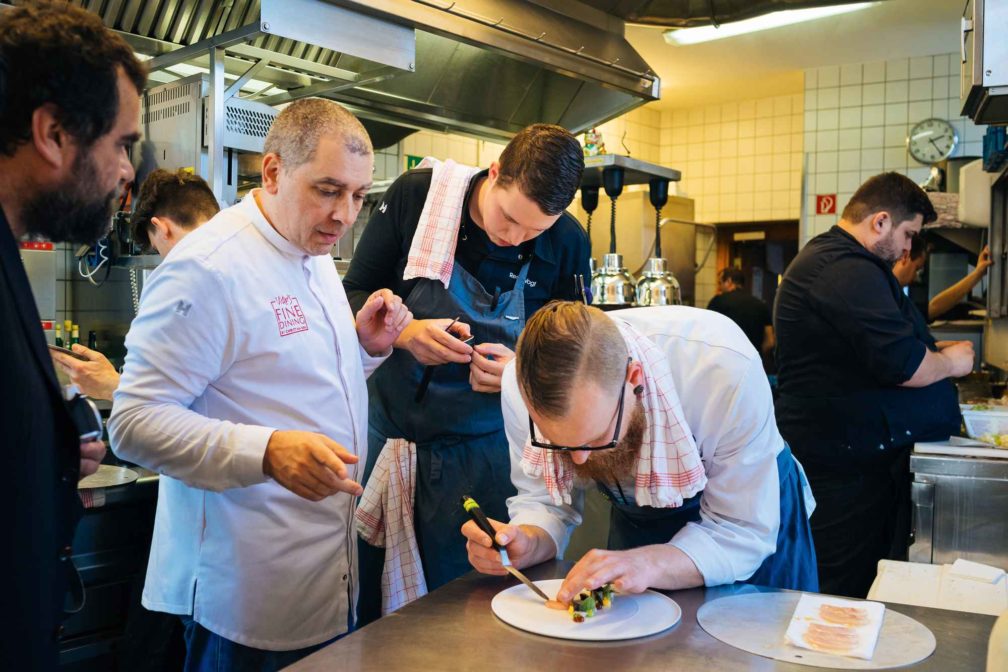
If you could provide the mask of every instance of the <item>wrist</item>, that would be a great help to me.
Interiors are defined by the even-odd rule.
[[[270,435],[263,453],[262,464],[262,471],[265,476],[272,478],[273,476],[271,463],[270,462],[271,452],[277,432],[275,431]]]
[[[397,337],[393,344],[393,347],[403,349],[410,350],[411,343],[415,334],[415,330],[419,320],[413,320],[407,325]]]

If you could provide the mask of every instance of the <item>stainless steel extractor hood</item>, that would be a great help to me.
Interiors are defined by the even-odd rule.
[[[659,80],[623,36],[624,20],[575,0],[118,0],[110,1],[72,0],[76,4],[98,13],[109,27],[119,31],[139,53],[151,56],[155,82],[165,82],[167,68],[184,66],[224,70],[229,93],[275,105],[301,96],[318,95],[340,100],[364,118],[411,128],[428,128],[504,140],[529,123],[549,121],[579,132],[659,97]],[[248,94],[249,81],[269,82],[273,88]]]
[[[624,21],[574,0],[515,1],[511,0],[334,0],[336,4],[410,26],[416,30],[416,73],[339,92],[334,98],[387,115],[388,120],[409,120],[430,127],[504,139],[531,122],[557,123],[578,133],[659,97],[660,81],[624,37]]]

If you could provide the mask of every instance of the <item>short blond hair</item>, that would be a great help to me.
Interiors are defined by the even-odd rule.
[[[518,383],[527,402],[537,413],[550,418],[564,418],[570,410],[570,393],[574,386],[589,381],[615,389],[626,373],[628,348],[616,324],[600,310],[575,301],[552,301],[534,314],[528,321],[516,345],[516,371]]]
[[[295,101],[282,110],[273,122],[264,143],[264,152],[278,154],[285,169],[292,169],[312,160],[322,137],[334,134],[341,135],[349,152],[361,155],[373,154],[373,147],[369,136],[363,125],[349,110],[330,100],[319,98],[306,98]]]

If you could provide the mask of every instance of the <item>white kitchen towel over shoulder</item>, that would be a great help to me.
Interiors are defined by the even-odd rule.
[[[647,418],[647,422],[637,463],[635,481],[635,500],[637,505],[658,508],[673,508],[681,506],[684,499],[692,497],[703,490],[708,480],[694,439],[684,416],[681,403],[674,385],[666,355],[647,338],[626,322],[614,319],[626,343],[630,357],[642,364],[644,377],[642,401]],[[535,448],[528,439],[523,450],[522,467],[526,476],[543,478],[554,503],[558,505],[570,504],[574,473],[570,455],[564,452]]]
[[[427,156],[417,168],[432,168],[431,183],[408,254],[403,279],[424,278],[439,280],[447,289],[451,277],[459,227],[463,213],[466,192],[472,178],[481,169],[459,164],[450,159],[443,162]]]
[[[387,615],[426,594],[427,590],[415,534],[413,510],[416,474],[416,445],[403,439],[388,439],[379,456],[355,514],[357,531],[368,544],[386,549],[382,579],[382,614]]]

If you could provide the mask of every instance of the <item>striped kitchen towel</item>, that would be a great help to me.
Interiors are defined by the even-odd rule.
[[[416,478],[416,445],[403,439],[388,439],[381,451],[355,514],[355,520],[358,533],[370,545],[386,548],[382,580],[382,615],[387,615],[426,594],[427,590],[415,534],[413,509]]]
[[[459,227],[463,213],[465,198],[471,179],[480,169],[459,164],[450,159],[443,162],[428,156],[419,164],[418,168],[432,168],[431,183],[408,254],[403,279],[424,278],[439,280],[447,289],[451,277]]]

